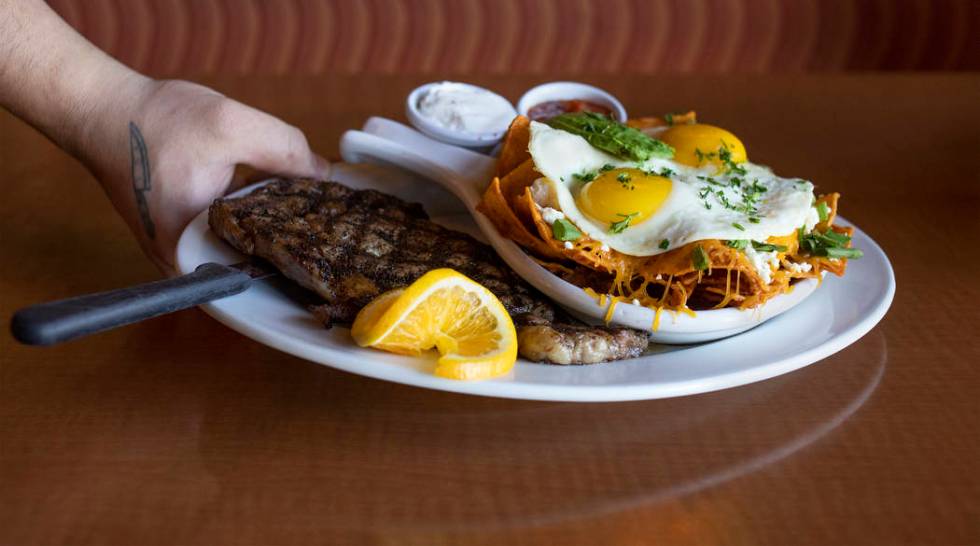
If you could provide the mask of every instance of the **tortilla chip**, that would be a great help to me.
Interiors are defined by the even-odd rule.
[[[530,190],[526,189],[519,199],[514,204],[514,210],[521,216],[526,215],[530,217],[541,241],[553,251],[567,259],[574,261],[591,269],[607,273],[612,270],[603,263],[603,256],[610,252],[598,250],[602,243],[585,236],[574,242],[572,248],[566,248],[565,243],[554,238],[552,227],[543,218],[533,199]]]
[[[524,116],[517,116],[512,122],[503,140],[496,167],[496,176],[503,177],[530,158],[528,150],[530,135],[530,120]]]
[[[825,231],[831,227],[836,217],[840,193],[830,193],[818,197],[814,205],[816,205],[822,202],[826,204],[828,208],[828,216],[826,220],[816,224],[815,229],[822,232]]]
[[[555,251],[543,241],[533,235],[515,214],[503,195],[499,178],[495,177],[485,192],[481,201],[476,208],[491,220],[502,236],[512,240],[540,256],[555,259],[561,258],[561,253]]]
[[[652,116],[648,117],[632,118],[627,121],[627,125],[640,130],[667,127],[672,125],[689,124],[696,123],[696,112],[689,111],[683,114],[672,114],[669,123],[664,117]]]
[[[529,227],[533,224],[530,216],[526,214],[522,214],[517,204],[523,194],[533,183],[540,175],[534,168],[533,160],[529,158],[507,174],[507,175],[500,179],[501,192],[512,210],[516,212],[521,220]]]

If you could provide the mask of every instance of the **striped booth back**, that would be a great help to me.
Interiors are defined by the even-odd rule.
[[[871,70],[980,70],[980,0],[301,0],[49,0],[54,9],[94,43],[131,66],[157,76],[179,74],[472,73],[644,73],[657,72],[748,73]]]

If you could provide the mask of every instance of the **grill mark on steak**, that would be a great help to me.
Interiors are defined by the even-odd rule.
[[[519,333],[519,351],[526,359],[564,364],[589,363],[635,357],[648,345],[646,333],[622,328],[606,328],[576,324],[505,265],[492,248],[470,236],[432,223],[420,204],[412,204],[374,190],[354,190],[340,184],[301,179],[278,179],[240,198],[216,199],[209,209],[209,223],[213,231],[241,252],[266,259],[292,280],[322,297],[326,302],[311,309],[327,327],[334,323],[351,323],[362,307],[384,291],[409,285],[432,268],[450,267],[477,281],[495,294],[512,316]]]

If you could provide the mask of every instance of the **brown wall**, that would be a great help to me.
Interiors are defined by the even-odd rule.
[[[869,70],[980,70],[980,0],[374,0],[51,0],[51,5],[91,40],[128,64],[156,75],[232,73],[312,74],[338,72],[414,73],[669,72],[783,72]]]

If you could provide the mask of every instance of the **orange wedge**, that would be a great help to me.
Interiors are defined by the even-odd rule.
[[[496,377],[508,373],[515,365],[517,354],[517,337],[511,318],[499,300],[486,288],[452,269],[437,269],[427,273],[405,289],[393,290],[381,295],[363,308],[355,319],[351,332],[358,345],[406,355],[417,355],[434,348],[441,354],[434,374],[445,378],[470,380]]]

